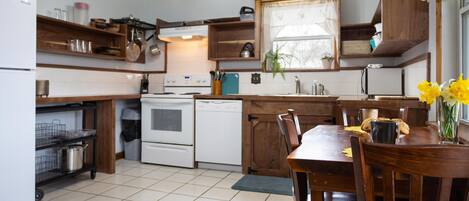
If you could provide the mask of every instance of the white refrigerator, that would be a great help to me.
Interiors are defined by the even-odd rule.
[[[7,0],[1,2],[0,11],[0,40],[0,148],[0,200],[29,201],[34,200],[35,184],[35,80],[36,52],[36,0]]]

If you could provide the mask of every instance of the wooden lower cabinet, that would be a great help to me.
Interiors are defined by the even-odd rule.
[[[359,96],[344,97],[332,96],[317,97],[311,96],[270,96],[240,95],[238,96],[229,96],[229,99],[243,100],[242,125],[242,168],[244,174],[287,177],[289,176],[289,168],[287,160],[286,146],[279,130],[276,119],[277,115],[285,113],[290,109],[294,109],[298,114],[302,133],[306,132],[318,125],[343,125],[341,108],[353,109],[368,108],[382,108],[393,109],[407,108],[409,112],[408,115],[408,123],[411,127],[418,126],[425,126],[428,119],[428,106],[417,99],[399,99],[377,100]],[[198,96],[197,99],[215,99],[213,98],[225,99],[225,97],[209,96]]]
[[[263,102],[263,105],[256,101],[246,104],[251,107],[245,109],[250,111],[246,117],[244,132],[244,140],[249,142],[244,142],[243,153],[244,160],[243,168],[244,172],[249,174],[270,176],[289,177],[289,167],[286,159],[287,155],[285,143],[278,126],[276,118],[280,111],[286,112],[288,108],[296,109],[300,112],[299,117],[302,131],[306,131],[320,124],[335,124],[335,118],[334,114],[335,108],[333,103],[328,107],[315,107],[315,103],[285,102]],[[278,107],[268,107],[272,109],[265,108],[266,105],[275,105]],[[321,110],[316,113],[312,112],[315,108]],[[297,107],[309,108],[308,110],[302,109]],[[320,103],[319,106],[325,106],[324,103]],[[259,110],[257,107],[263,107],[263,110]],[[309,113],[303,113],[309,111]]]
[[[250,166],[248,170],[250,174],[254,174],[278,176],[288,176],[288,165],[285,157],[287,153],[285,148],[284,141],[281,135],[274,115],[250,115],[251,122],[250,120],[251,151],[252,149],[251,156]]]
[[[286,158],[287,154],[286,147],[283,137],[280,132],[276,119],[277,115],[273,114],[269,115],[256,115],[254,114],[249,117],[250,118],[251,154],[250,166],[248,170],[250,174],[267,175],[272,176],[289,177],[289,167]],[[334,120],[333,117],[307,116],[299,116],[301,124],[301,128],[304,132],[320,124],[332,124]]]

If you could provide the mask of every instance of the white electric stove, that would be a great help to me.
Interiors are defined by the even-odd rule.
[[[166,75],[164,83],[164,93],[148,94],[142,95],[141,101],[142,103],[142,162],[165,165],[194,168],[194,101],[193,96],[196,94],[211,94],[211,80],[210,75],[188,75],[184,76]]]

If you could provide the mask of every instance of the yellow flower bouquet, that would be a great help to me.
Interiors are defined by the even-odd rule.
[[[418,86],[420,93],[420,101],[424,102],[430,105],[437,101],[437,111],[438,131],[442,141],[442,143],[448,143],[455,144],[459,143],[458,134],[458,129],[460,117],[461,104],[469,104],[469,79],[464,80],[462,75],[460,75],[458,80],[451,80],[441,85],[432,82],[422,81]]]

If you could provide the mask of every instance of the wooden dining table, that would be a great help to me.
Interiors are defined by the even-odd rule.
[[[294,172],[300,172],[307,173],[311,192],[311,201],[322,201],[324,198],[323,192],[346,192],[355,193],[355,183],[353,165],[353,159],[345,156],[343,150],[351,147],[350,137],[355,134],[349,131],[345,131],[343,126],[331,125],[320,125],[310,130],[303,134],[301,145],[289,155],[287,159],[290,166]],[[439,144],[440,140],[435,129],[428,127],[416,127],[411,129],[409,135],[400,135],[395,144],[408,145],[431,144]]]

